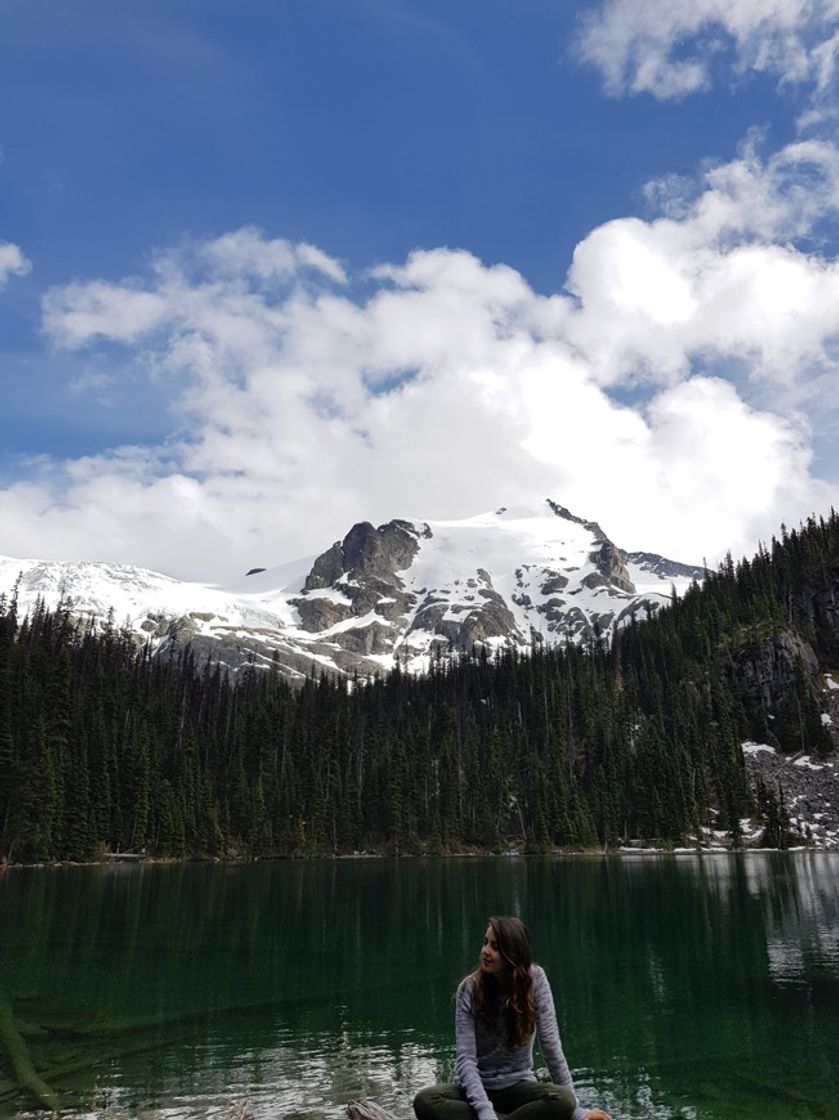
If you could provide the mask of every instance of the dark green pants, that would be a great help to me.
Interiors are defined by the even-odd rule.
[[[488,1090],[487,1094],[498,1116],[511,1120],[570,1120],[576,1107],[576,1098],[571,1090],[548,1083],[532,1081],[522,1081],[510,1087],[500,1090]],[[462,1088],[456,1085],[439,1084],[420,1091],[414,1100],[414,1109],[418,1120],[475,1120],[475,1113],[466,1101]]]

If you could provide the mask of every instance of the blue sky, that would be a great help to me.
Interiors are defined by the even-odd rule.
[[[753,548],[758,539],[835,501],[839,279],[836,266],[839,151],[836,146],[836,0],[591,0],[254,0],[246,6],[218,1],[0,0],[0,515],[0,553],[133,561],[181,575],[214,578],[324,548],[358,518],[451,517],[549,495],[604,526],[618,542],[695,560]]]

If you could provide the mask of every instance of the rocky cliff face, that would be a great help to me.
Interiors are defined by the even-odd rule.
[[[788,692],[795,680],[797,672],[802,670],[811,682],[815,680],[819,670],[819,661],[812,647],[797,632],[787,630],[755,641],[750,640],[736,653],[733,665],[734,674],[750,696],[759,701],[765,710],[772,711],[776,705]]]
[[[356,524],[342,541],[337,543],[316,559],[305,581],[300,595],[288,601],[297,609],[302,629],[314,634],[340,626],[338,644],[343,651],[356,655],[385,654],[392,645],[391,625],[410,610],[412,599],[406,593],[398,572],[409,567],[418,550],[418,530],[409,522],[393,521],[376,529],[368,522]],[[363,626],[341,626],[350,620],[363,620]]]
[[[767,722],[775,720],[780,724],[795,725],[805,718],[815,721],[817,714],[821,713],[824,734],[839,744],[839,700],[839,688],[832,685],[830,673],[839,665],[839,567],[833,566],[812,574],[786,606],[789,623],[784,629],[762,635],[744,634],[739,648],[734,651],[729,672],[768,715]],[[797,745],[788,729],[786,740],[770,726],[767,731],[770,745],[792,750]]]

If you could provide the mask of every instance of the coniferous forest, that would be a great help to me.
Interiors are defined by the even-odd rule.
[[[84,860],[108,850],[143,850],[162,856],[301,856],[368,851],[444,853],[457,850],[609,846],[630,837],[679,843],[708,821],[711,808],[737,844],[740,817],[778,815],[774,798],[749,789],[740,745],[746,738],[825,755],[834,747],[819,715],[812,670],[800,658],[780,690],[755,687],[755,674],[776,642],[814,650],[822,668],[839,663],[839,629],[829,608],[839,590],[839,518],[832,510],[736,565],[730,560],[649,621],[629,625],[611,642],[554,651],[442,657],[423,678],[398,671],[368,683],[314,677],[293,688],[274,670],[246,669],[233,679],[217,666],[196,666],[188,649],[178,660],[160,661],[116,627],[81,626],[68,608],[19,618],[14,595],[0,601],[0,855],[11,861]]]

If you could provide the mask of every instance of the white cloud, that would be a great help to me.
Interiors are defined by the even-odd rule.
[[[700,363],[741,362],[753,378],[790,386],[834,367],[833,347],[839,333],[839,263],[795,246],[839,210],[839,150],[823,141],[793,143],[763,162],[753,144],[747,144],[737,160],[706,172],[702,190],[688,203],[683,181],[656,183],[648,193],[670,214],[649,222],[634,218],[617,219],[596,229],[577,246],[569,276],[569,289],[580,302],[567,327],[567,338],[586,356],[594,376],[606,386],[631,378],[667,383],[687,376]],[[839,384],[828,405],[839,407]]]
[[[703,374],[704,353],[716,338],[717,354],[741,358],[763,377],[806,378],[814,360],[822,377],[829,361],[825,343],[836,326],[836,266],[774,241],[802,225],[798,208],[784,203],[805,157],[822,178],[821,203],[811,205],[810,224],[833,203],[835,153],[824,146],[783,153],[764,163],[749,149],[737,163],[711,171],[700,195],[653,222],[627,219],[596,229],[578,248],[569,277],[570,295],[539,296],[508,266],[487,267],[469,253],[444,249],[413,252],[403,264],[384,264],[367,277],[362,299],[326,254],[246,230],[155,255],[148,276],[119,283],[74,283],[47,294],[43,326],[56,345],[74,348],[106,344],[114,376],[115,346],[123,347],[132,370],[145,363],[170,394],[178,428],[163,446],[33,465],[27,478],[0,492],[5,553],[111,558],[198,578],[222,578],[325,548],[357,519],[380,521],[396,516],[458,517],[496,506],[551,496],[602,525],[622,546],[650,548],[688,561],[751,548],[759,538],[827,503],[827,489],[811,477],[811,432],[802,416],[774,414],[749,403],[731,383]],[[618,383],[646,387],[632,408],[609,395]]]
[[[752,70],[774,75],[782,82],[811,83],[817,93],[823,93],[835,80],[839,38],[836,28],[839,11],[837,0],[606,0],[583,20],[579,44],[580,56],[600,70],[606,91],[612,95],[649,93],[661,99],[679,98],[711,86],[720,58],[731,59],[736,72]]]
[[[131,289],[126,286],[115,287],[104,282],[76,283],[49,293],[44,301],[43,320],[46,331],[57,345],[71,349],[77,348],[98,337],[129,343],[165,321],[168,314],[164,295]]]
[[[247,226],[217,238],[203,246],[203,255],[225,276],[238,275],[258,278],[262,280],[289,279],[300,269],[309,268],[340,284],[346,283],[346,273],[339,263],[316,247],[308,244],[295,244],[283,239],[266,240],[261,231],[256,227]]]
[[[806,424],[750,408],[729,383],[716,378],[693,377],[655,396],[644,410],[608,407],[582,371],[559,382],[542,374],[532,373],[533,392],[529,451],[568,474],[563,492],[571,509],[591,510],[618,543],[647,548],[641,540],[657,540],[655,547],[676,556],[696,561],[706,556],[713,561],[729,546],[736,553],[774,532],[783,518],[794,523],[805,511],[825,503],[828,490],[808,476],[811,458]],[[557,424],[564,411],[568,419]]]
[[[0,289],[3,288],[10,276],[22,276],[28,274],[32,268],[31,262],[25,257],[21,249],[15,244],[8,242],[0,242]]]
[[[309,274],[343,285],[347,280],[342,265],[315,247],[279,239],[268,240],[256,227],[245,227],[214,239],[156,253],[153,258],[153,287],[131,278],[117,285],[101,282],[73,283],[50,291],[44,299],[43,328],[56,344],[73,350],[97,338],[129,344],[157,330],[174,331],[188,325],[226,351],[229,356],[249,347],[252,361],[254,348],[283,325],[266,299],[258,316],[250,290],[258,288],[266,293],[286,293],[290,285],[300,285]]]

